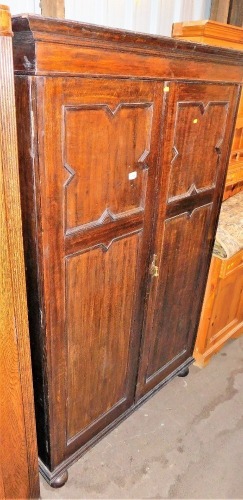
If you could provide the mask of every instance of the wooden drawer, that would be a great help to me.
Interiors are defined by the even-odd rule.
[[[243,333],[243,250],[226,260],[222,260],[213,256],[211,263],[210,270],[197,337],[194,352],[194,357],[197,365],[201,367],[205,366],[213,355],[217,353],[230,338],[235,338]]]
[[[229,165],[228,172],[227,171],[226,186],[228,186],[239,182],[243,182],[243,160],[242,162],[236,161],[231,161]]]
[[[224,278],[234,271],[238,268],[240,269],[243,265],[243,251],[240,251],[229,259],[223,260],[221,265],[220,272],[220,278]]]

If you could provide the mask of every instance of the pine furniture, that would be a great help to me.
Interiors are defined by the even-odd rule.
[[[175,375],[186,375],[190,365],[206,282],[223,189],[243,70],[243,54],[222,49],[78,23],[25,15],[13,17],[16,96],[18,119],[19,152],[30,328],[31,332],[39,451],[41,472],[52,486],[61,486],[67,479],[67,467],[91,446]]]
[[[196,363],[199,367],[205,366],[209,361],[223,346],[229,339],[236,338],[243,334],[243,244],[236,253],[228,254],[223,259],[214,253],[212,257],[205,297],[202,310],[194,352]],[[238,208],[243,214],[243,191],[225,201],[223,205],[230,204],[230,202],[241,195],[241,201]],[[219,225],[223,225],[223,210],[220,217],[222,221]],[[239,230],[243,234],[242,222],[239,226]],[[238,223],[239,221],[239,211],[238,213]]]
[[[0,248],[0,499],[19,499],[39,498],[38,461],[35,422],[28,325],[24,264],[19,186],[16,122],[14,96],[14,76],[13,71],[11,18],[8,6],[0,5],[0,182],[0,231],[1,235]]]
[[[243,334],[243,221],[242,217],[243,211],[243,190],[223,202],[220,215],[215,244],[212,257],[204,301],[198,331],[194,352],[195,361],[198,366],[202,367],[206,365],[213,355],[217,353],[230,338],[236,338]]]

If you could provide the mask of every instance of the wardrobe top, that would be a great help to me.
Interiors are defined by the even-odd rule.
[[[135,57],[152,58],[175,61],[183,59],[183,64],[195,61],[209,64],[214,63],[222,65],[228,65],[228,77],[231,67],[235,68],[228,81],[242,82],[243,74],[243,52],[199,43],[184,41],[167,37],[157,36],[77,22],[50,18],[34,15],[24,14],[12,17],[12,27],[14,34],[14,47],[17,48],[18,56],[15,60],[15,70],[35,74],[52,71],[61,72],[67,72],[60,68],[60,62],[54,70],[54,61],[60,58],[62,52],[67,67],[70,61],[71,50],[76,51],[80,48],[96,51],[111,51],[118,54],[123,52],[123,62],[126,66],[126,54],[131,54],[135,63]],[[173,68],[170,68],[170,74],[166,75],[166,70],[164,75],[148,71],[148,77],[156,76],[183,77],[174,73]],[[21,53],[26,50],[25,58],[26,64],[21,61]],[[63,53],[63,46],[69,47],[68,52]],[[102,62],[96,59],[97,70]],[[44,51],[35,49],[45,45]],[[72,73],[77,71],[72,71],[71,64],[67,71]],[[51,71],[50,64],[50,57],[53,63]],[[218,80],[222,81],[222,76],[218,76]],[[47,61],[44,65],[44,57]],[[236,66],[240,68],[236,72]],[[94,54],[90,53],[91,59]],[[207,70],[205,76],[207,79]]]

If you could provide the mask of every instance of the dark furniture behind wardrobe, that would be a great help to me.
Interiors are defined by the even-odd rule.
[[[221,49],[65,21],[59,21],[31,16],[13,18],[19,146],[30,324],[31,330],[39,449],[42,473],[53,486],[59,486],[67,480],[67,467],[98,439],[119,422],[169,379],[179,373],[184,374],[191,361],[222,194],[242,74],[243,54]]]

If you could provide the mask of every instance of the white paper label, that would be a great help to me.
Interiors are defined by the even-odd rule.
[[[129,180],[133,180],[137,178],[137,172],[135,171],[131,172],[130,172],[128,176]]]

